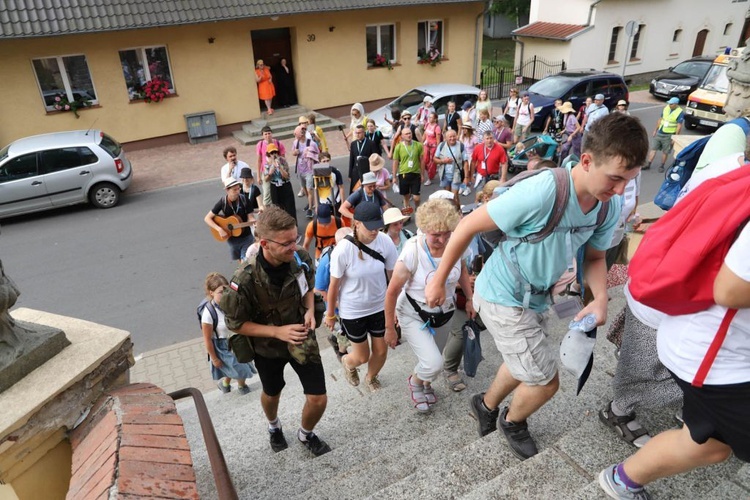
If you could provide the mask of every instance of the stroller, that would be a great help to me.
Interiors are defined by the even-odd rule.
[[[558,143],[551,135],[539,135],[531,136],[522,141],[523,149],[516,145],[508,151],[509,160],[508,173],[516,173],[527,169],[530,160],[536,159],[556,161]]]

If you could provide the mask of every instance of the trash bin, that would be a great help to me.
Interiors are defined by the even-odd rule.
[[[186,121],[188,137],[191,144],[196,144],[208,142],[213,142],[218,140],[218,134],[215,113],[214,111],[205,111],[203,112],[193,113],[184,115]]]

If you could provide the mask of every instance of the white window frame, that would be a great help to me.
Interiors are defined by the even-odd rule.
[[[131,51],[135,51],[143,64],[144,76],[147,82],[151,80],[152,78],[148,65],[148,61],[146,53],[147,50],[157,48],[164,48],[167,59],[167,65],[171,79],[171,86],[169,90],[170,95],[175,95],[176,93],[174,82],[174,75],[171,66],[171,59],[169,55],[169,51],[167,45],[163,44],[161,45],[155,45],[132,47],[120,49],[118,51],[118,59],[121,52]],[[130,100],[138,100],[141,98],[129,95]]]
[[[64,58],[69,57],[84,56],[90,80],[96,96],[98,96],[91,71],[88,65],[88,60],[85,54],[81,53],[74,53],[57,56],[37,57],[31,59],[32,70],[34,74],[43,104],[45,107],[46,111],[56,111],[53,105],[47,107],[44,95],[44,91],[39,80],[39,76],[34,65],[34,61],[52,59],[56,60],[61,77],[64,89],[60,92],[64,92],[69,102],[73,102],[74,98],[68,75],[63,60]],[[98,97],[89,101],[90,105],[99,105]]]
[[[393,44],[391,57],[390,62],[391,64],[395,64],[397,60],[397,44],[396,40],[397,36],[397,28],[395,23],[381,23],[379,24],[370,24],[366,25],[366,30],[373,27],[377,28],[376,32],[377,36],[377,47],[376,54],[383,54],[381,30],[382,27],[393,27]],[[368,62],[368,66],[372,66],[369,60]]]
[[[418,20],[417,25],[417,36],[419,36],[419,24],[426,23],[425,30],[425,46],[427,51],[429,51],[430,44],[429,35],[429,23],[434,22],[440,23],[440,29],[441,33],[440,40],[441,44],[439,49],[441,56],[444,56],[445,28],[445,19],[424,19],[422,20]],[[417,39],[417,53],[419,50],[419,42]]]

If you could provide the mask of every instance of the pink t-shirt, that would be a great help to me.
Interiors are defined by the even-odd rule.
[[[266,151],[268,144],[265,140],[260,140],[256,146],[256,154],[260,156],[265,162]],[[272,141],[278,147],[280,156],[285,156],[286,152],[283,143],[274,138]]]
[[[440,129],[439,125],[435,123],[430,125],[429,123],[425,126],[424,133],[425,138],[424,141],[425,144],[433,145],[433,146],[437,145],[437,136]]]

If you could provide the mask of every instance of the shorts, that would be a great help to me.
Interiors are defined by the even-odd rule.
[[[292,358],[288,359],[280,358],[266,358],[256,353],[254,361],[257,370],[262,384],[263,392],[267,395],[273,397],[279,395],[285,386],[284,373],[284,368],[288,362],[297,374],[302,385],[304,394],[309,395],[321,395],[326,394],[325,380],[325,376],[322,364],[310,362],[302,365]]]
[[[410,195],[419,196],[421,189],[421,175],[417,173],[398,174],[398,181],[399,193],[402,195]]]
[[[514,130],[514,134],[516,137],[520,137],[526,135],[523,129],[527,126],[519,123],[518,123],[515,128]]]
[[[693,440],[699,444],[705,444],[709,438],[713,438],[729,446],[737,458],[746,462],[750,462],[750,430],[747,425],[750,420],[750,382],[727,385],[705,385],[701,387],[695,387],[670,372],[672,376],[683,393],[683,418]]]
[[[661,151],[667,154],[672,150],[672,134],[665,134],[657,133],[652,139],[652,150],[657,151]]]
[[[368,332],[372,338],[380,338],[384,337],[385,329],[385,319],[384,310],[370,315],[355,319],[347,319],[341,318],[341,323],[342,329],[348,339],[353,343],[361,343],[366,341]]]
[[[310,173],[300,173],[298,174],[301,186],[306,188],[306,189],[310,190],[314,189],[314,182],[313,175],[310,171]]]
[[[248,248],[254,243],[254,237],[250,231],[246,237],[229,238],[227,241],[229,245],[231,258],[233,260],[239,260],[244,259]]]
[[[528,385],[546,385],[557,375],[557,362],[559,351],[548,338],[544,329],[546,325],[546,316],[529,309],[518,307],[510,307],[488,302],[476,293],[472,303],[495,342],[496,346],[513,378]]]
[[[439,188],[443,189],[450,188],[451,191],[458,192],[460,185],[461,187],[461,183],[455,183],[451,182],[447,179],[443,179],[440,181]]]

